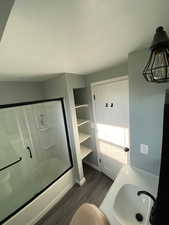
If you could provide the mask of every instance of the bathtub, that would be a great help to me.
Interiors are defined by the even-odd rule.
[[[1,184],[0,197],[1,204],[5,206],[7,203],[7,207],[1,208],[0,215],[1,218],[5,218],[6,215],[11,217],[5,224],[16,225],[20,224],[31,225],[38,221],[53,205],[61,199],[64,195],[75,183],[74,178],[74,170],[69,167],[60,159],[55,157],[42,162],[42,161],[38,163],[37,167],[31,171],[31,167],[27,170],[22,170],[22,164],[15,165],[16,169],[14,170],[10,169],[5,171],[1,174],[2,178],[0,184]],[[20,174],[16,177],[12,176],[14,172],[18,172]],[[23,178],[21,183],[20,177],[24,177]],[[15,215],[11,218],[12,213]]]

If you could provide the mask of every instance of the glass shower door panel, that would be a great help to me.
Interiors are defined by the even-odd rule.
[[[36,164],[36,171],[38,171],[38,174],[41,174],[41,179],[39,179],[39,186],[43,188],[47,186],[63,173],[69,168],[71,167],[70,156],[68,150],[68,146],[66,133],[62,106],[60,101],[53,102],[49,102],[37,104],[33,105],[33,111],[32,118],[29,118],[30,124],[28,125],[32,126],[30,130],[34,131],[36,134],[36,154],[41,157],[37,157],[38,162]],[[32,135],[33,142],[35,143],[35,135]]]
[[[3,221],[6,217],[12,213],[21,206],[27,201],[29,200],[30,196],[34,195],[33,189],[30,191],[27,184],[32,185],[32,179],[29,175],[29,165],[27,159],[26,151],[25,149],[21,127],[21,122],[20,116],[21,116],[19,108],[9,108],[7,109],[1,109],[0,112],[0,221]]]
[[[0,109],[0,223],[4,221],[24,206],[33,199],[61,176],[65,172],[72,167],[72,164],[69,151],[69,147],[63,111],[62,103],[59,99],[58,101],[52,101],[48,102],[5,109]]]

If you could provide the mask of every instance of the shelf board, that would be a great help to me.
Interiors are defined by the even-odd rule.
[[[84,124],[89,122],[89,120],[85,119],[77,119],[77,125],[80,126]]]
[[[90,136],[90,135],[85,133],[79,132],[79,139],[80,143],[84,142],[85,141],[92,136]]]
[[[91,153],[92,153],[92,149],[89,148],[83,145],[82,144],[80,148],[81,154],[81,159],[83,159]]]
[[[75,107],[76,109],[84,107],[88,107],[88,104],[83,104],[81,105],[76,105]]]

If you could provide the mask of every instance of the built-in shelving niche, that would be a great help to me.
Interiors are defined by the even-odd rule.
[[[91,134],[90,130],[91,132],[90,122],[84,124],[83,125],[78,127],[79,139],[80,144],[82,144],[87,140],[90,138],[91,138]]]
[[[76,112],[77,120],[78,127],[83,125],[87,123],[90,123],[89,109],[88,106],[86,107],[82,107],[76,108]]]
[[[91,138],[88,138],[86,141],[80,144],[81,158],[82,160],[88,156],[88,155],[92,153],[91,144]]]
[[[77,88],[79,89],[75,89],[73,90],[75,103],[75,107],[82,105],[88,104],[87,93],[87,88]]]
[[[80,89],[75,89],[73,90],[74,94],[75,107],[77,120],[77,125],[79,137],[79,141],[81,157],[82,160],[88,156],[92,152],[91,131],[91,126],[90,121],[89,108],[87,96],[87,89],[85,88],[78,88]]]

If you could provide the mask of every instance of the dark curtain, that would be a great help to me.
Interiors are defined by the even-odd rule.
[[[163,134],[163,138],[162,151],[161,156],[162,156],[161,160],[160,177],[159,183],[157,200],[154,208],[153,217],[153,225],[169,225],[169,179],[169,104],[166,104],[164,110],[164,115]]]

